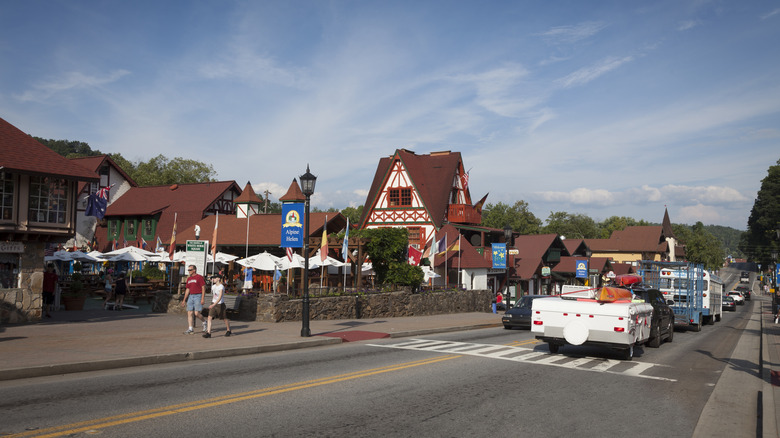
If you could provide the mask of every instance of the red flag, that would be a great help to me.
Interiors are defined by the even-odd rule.
[[[215,224],[213,232],[212,241],[212,258],[216,259],[217,238],[218,230],[218,211],[216,214]]]
[[[408,257],[408,264],[415,266],[419,266],[423,253],[415,247],[409,246],[408,251],[409,256]]]
[[[176,229],[177,213],[175,213],[174,221],[171,239],[169,249],[169,255],[171,259],[172,261],[175,250],[176,244]]]

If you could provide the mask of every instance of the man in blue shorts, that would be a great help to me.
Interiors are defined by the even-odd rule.
[[[195,265],[188,266],[188,276],[186,284],[186,291],[183,299],[181,305],[186,307],[188,315],[188,319],[189,327],[185,334],[194,334],[195,316],[202,321],[203,332],[207,331],[205,319],[202,314],[205,296],[205,288],[206,284],[204,278],[198,274]]]

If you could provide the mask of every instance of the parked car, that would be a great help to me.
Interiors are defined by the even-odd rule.
[[[731,296],[734,300],[737,305],[743,305],[745,301],[744,297],[741,292],[734,290],[727,293],[727,296]]]
[[[631,291],[635,294],[632,301],[637,301],[641,300],[650,304],[653,308],[653,313],[651,321],[651,330],[647,345],[653,348],[659,347],[662,341],[673,342],[675,316],[672,309],[667,301],[665,300],[662,292],[656,289],[635,288]]]
[[[723,310],[736,311],[736,303],[733,297],[728,295],[722,297],[722,308]]]
[[[529,295],[521,297],[516,303],[515,306],[509,309],[501,319],[505,329],[520,328],[526,328],[530,329],[531,325],[531,317],[532,303],[534,299],[548,298],[548,295]]]
[[[736,287],[735,290],[741,292],[746,301],[750,301],[751,299],[751,292],[749,287],[747,286],[742,285]]]

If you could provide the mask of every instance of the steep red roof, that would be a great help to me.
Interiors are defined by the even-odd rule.
[[[98,181],[99,177],[94,172],[84,168],[63,157],[37,141],[31,136],[23,132],[0,117],[0,166],[6,170],[14,172],[37,175],[55,176],[72,180],[89,181]]]
[[[133,187],[137,187],[137,184],[108,154],[94,156],[73,158],[69,160],[87,169],[97,173],[105,162],[117,170],[128,182]],[[87,183],[81,182],[78,186],[78,193],[82,192]]]
[[[247,183],[240,195],[234,201],[234,203],[239,203],[262,204],[263,201],[254,191],[249,181]]]
[[[514,256],[514,276],[523,279],[530,279],[544,264],[543,258],[550,248],[557,247],[561,249],[561,256],[567,256],[569,253],[557,234],[545,234],[541,235],[524,235],[516,236],[514,240],[514,248],[518,249],[518,254]]]
[[[301,202],[305,201],[305,196],[297,182],[294,178],[287,192],[283,196],[279,198],[280,202]]]
[[[468,268],[472,269],[477,268],[490,268],[492,265],[492,261],[484,255],[479,253],[465,238],[460,238],[460,251],[448,251],[445,258],[444,254],[434,256],[434,263],[436,267],[443,266],[446,259],[447,267],[453,267]],[[446,224],[439,230],[436,235],[437,242],[446,236],[447,240],[447,246],[450,247],[453,243],[457,242],[460,235],[459,231],[451,224]]]
[[[441,228],[447,211],[452,183],[462,160],[460,152],[439,152],[423,155],[418,155],[411,151],[404,149],[398,149],[392,156],[381,158],[377,167],[372,185],[366,200],[364,212],[360,223],[361,228],[365,227],[365,222],[371,209],[374,207],[381,190],[396,158],[400,159],[431,218],[437,229]]]

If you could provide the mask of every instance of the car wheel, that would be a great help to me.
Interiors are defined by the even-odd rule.
[[[510,330],[512,328],[508,325],[504,325],[504,329]]]
[[[651,327],[651,335],[647,343],[648,346],[652,348],[656,348],[660,347],[661,342],[660,329],[656,323],[652,329]]]
[[[553,343],[548,343],[548,345],[549,349],[552,354],[557,354],[559,351],[560,345]]]

